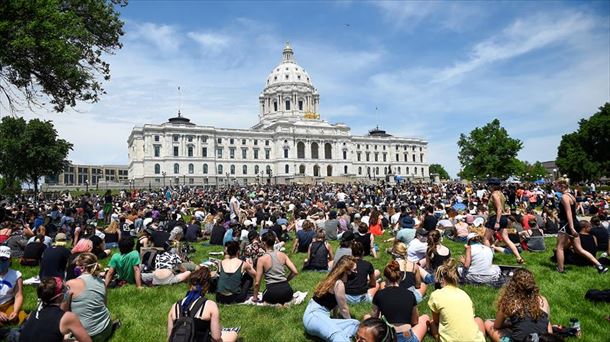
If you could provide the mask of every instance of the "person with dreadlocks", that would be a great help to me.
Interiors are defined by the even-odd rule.
[[[37,289],[37,293],[39,300],[39,304],[37,310],[32,312],[22,327],[19,338],[19,342],[37,342],[43,340],[46,342],[60,342],[64,341],[64,336],[71,333],[78,342],[90,342],[92,341],[76,314],[62,310],[60,306],[64,298],[66,288],[59,277],[43,278]]]
[[[305,311],[303,317],[303,321],[306,333],[310,335],[318,337],[326,341],[335,342],[349,342],[351,337],[355,335],[359,324],[357,320],[351,318],[345,292],[345,284],[350,274],[357,271],[357,267],[355,258],[351,256],[343,256],[335,265],[326,278],[319,283],[315,289],[314,294]],[[331,318],[331,312],[335,310],[339,311],[341,318],[335,319]]]
[[[373,317],[365,319],[359,326],[355,339],[355,342],[397,342],[397,337],[396,332],[393,326],[389,324],[385,321],[378,318]]]
[[[187,316],[190,312],[195,312],[195,336],[197,342],[205,342],[209,341],[216,342],[228,342],[237,341],[238,335],[236,331],[222,331],[218,306],[215,302],[204,297],[208,291],[211,278],[210,270],[206,267],[202,267],[197,270],[192,272],[188,281],[189,285],[189,289],[186,295],[183,299],[172,305],[168,315],[168,337],[170,337],[175,323],[178,318]]]
[[[539,337],[547,333],[552,334],[552,327],[550,323],[550,309],[547,299],[540,294],[539,288],[535,281],[534,276],[531,271],[524,269],[517,269],[514,273],[512,277],[499,293],[496,316],[496,320],[487,320],[485,323],[486,330],[492,341],[496,342],[506,337],[514,341],[524,341],[533,334]]]

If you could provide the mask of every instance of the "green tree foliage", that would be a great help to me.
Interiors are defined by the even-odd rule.
[[[34,189],[37,193],[39,179],[43,176],[57,175],[62,171],[65,164],[67,155],[72,148],[72,144],[59,138],[52,122],[35,119],[26,122],[23,118],[5,117],[0,122],[0,172],[5,180],[5,184],[13,184],[17,181],[28,181],[34,183]]]
[[[459,152],[458,158],[462,166],[462,170],[459,174],[460,177],[466,179],[483,179],[489,177],[493,177],[506,178],[514,174],[518,170],[520,161],[516,157],[522,146],[521,140],[511,138],[506,130],[500,124],[499,119],[495,119],[481,128],[477,127],[467,135],[462,133],[458,141]]]
[[[448,173],[441,164],[431,164],[429,167],[429,172],[430,174],[434,173],[438,174],[440,179],[448,180],[450,177]]]
[[[77,101],[97,102],[104,91],[98,77],[108,80],[110,76],[109,64],[102,59],[103,54],[111,54],[123,45],[118,41],[123,32],[123,24],[114,6],[118,4],[125,5],[124,0],[5,0],[0,2],[0,93],[7,99],[10,110],[15,111],[24,101],[29,106],[39,104],[43,94],[47,96],[56,111],[62,112],[66,106],[74,107]]]
[[[563,135],[557,153],[556,163],[562,173],[567,175],[573,181],[579,181],[599,179],[601,176],[610,176],[610,103],[605,103],[595,114],[588,119],[583,119],[579,121],[579,129],[569,134]]]
[[[537,180],[546,178],[548,176],[548,172],[540,161],[537,161],[533,164],[526,161],[520,161],[519,165],[515,171],[514,175],[518,176],[521,181],[533,182]]]

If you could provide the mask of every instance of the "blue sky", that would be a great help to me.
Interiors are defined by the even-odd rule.
[[[519,157],[529,161],[554,159],[561,136],[576,129],[578,120],[596,112],[598,107],[610,100],[610,2],[380,2],[345,1],[339,2],[260,2],[134,1],[120,11],[125,22],[124,48],[109,57],[112,79],[104,85],[108,93],[97,104],[80,104],[77,111],[60,114],[42,111],[24,115],[54,120],[61,135],[76,145],[69,158],[76,162],[114,164],[127,162],[127,138],[133,126],[148,123],[160,123],[175,115],[178,108],[178,85],[182,88],[182,113],[197,124],[227,127],[247,128],[258,121],[258,96],[270,71],[279,63],[284,42],[290,41],[297,61],[310,75],[321,96],[320,117],[331,122],[346,122],[355,134],[364,134],[376,124],[393,135],[424,137],[429,143],[429,161],[443,164],[453,177],[459,169],[456,143],[460,134],[498,118],[511,135],[525,143]]]

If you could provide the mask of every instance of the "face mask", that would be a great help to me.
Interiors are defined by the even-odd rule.
[[[74,274],[77,278],[78,277],[82,274],[82,270],[81,267],[77,266],[75,267],[74,268]]]
[[[10,266],[10,262],[7,260],[5,261],[0,261],[0,273],[4,273],[7,272]]]

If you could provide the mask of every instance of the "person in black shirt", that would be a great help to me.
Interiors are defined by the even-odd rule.
[[[213,227],[210,237],[210,242],[209,240],[210,245],[218,245],[222,246],[223,244],[224,235],[225,235],[226,231],[225,227],[222,224],[218,223]]]
[[[37,234],[35,241],[28,243],[25,248],[24,253],[19,263],[24,266],[38,266],[46,246],[44,243],[45,236],[42,234]]]
[[[346,299],[349,304],[355,304],[365,302],[371,302],[377,288],[376,278],[379,274],[379,271],[376,271],[371,263],[362,259],[363,253],[363,248],[361,243],[354,241],[351,246],[352,254],[356,261],[357,272],[348,276],[348,280],[345,286]]]
[[[378,318],[382,316],[391,324],[395,327],[397,334],[403,336],[397,336],[399,341],[415,341],[413,337],[417,337],[417,341],[422,341],[427,331],[427,325],[430,320],[429,316],[425,315],[420,316],[417,307],[417,303],[414,294],[406,288],[399,286],[402,272],[397,261],[393,260],[384,268],[384,275],[387,280],[385,288],[378,291],[373,298],[373,305],[371,317]]]
[[[608,230],[601,225],[601,219],[597,216],[593,216],[590,221],[592,227],[590,233],[592,235],[596,237],[597,243],[597,251],[601,252],[605,252],[610,254],[609,241],[609,237]]]
[[[438,220],[434,214],[434,209],[431,205],[426,208],[426,214],[423,220],[423,222],[422,226],[425,230],[430,231],[435,230],[438,222]]]
[[[62,233],[58,233],[55,238],[55,242],[53,246],[44,250],[40,264],[39,278],[42,279],[46,277],[58,277],[64,280],[67,264],[71,254],[69,250],[65,248],[66,240],[66,236]]]
[[[196,242],[202,235],[201,228],[194,218],[193,218],[188,226],[186,230],[185,236],[185,240],[188,242]]]

